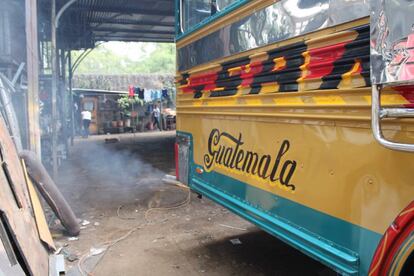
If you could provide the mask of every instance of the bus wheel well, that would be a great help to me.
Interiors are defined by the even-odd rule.
[[[401,271],[400,276],[408,276],[412,275],[412,274],[414,270],[414,252],[410,254],[410,255],[407,259],[403,266]]]
[[[411,275],[414,268],[414,201],[412,201],[395,219],[386,231],[377,248],[373,257],[369,271],[369,276],[394,275]],[[407,271],[407,273],[403,273],[403,271]]]

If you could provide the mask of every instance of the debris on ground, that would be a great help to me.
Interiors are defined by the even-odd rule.
[[[234,245],[239,245],[243,243],[239,240],[241,239],[236,238],[235,239],[231,239],[230,242]]]
[[[99,222],[95,222],[94,225],[95,226],[99,226],[101,224]]]
[[[82,226],[85,226],[90,224],[90,221],[86,220],[83,220],[81,223]]]
[[[93,256],[99,255],[106,251],[106,248],[102,247],[103,248],[97,248],[93,247],[90,249],[90,253],[92,257]]]
[[[172,179],[171,177],[165,177],[161,179],[163,180],[162,181],[167,184],[179,186],[179,187],[188,189],[188,186],[185,185],[175,179],[176,178]]]
[[[244,231],[248,231],[246,230],[248,229],[242,228],[237,227],[224,224],[217,224],[220,226],[232,229]]]
[[[163,177],[166,179],[176,180],[177,179],[176,176],[168,174],[167,174]]]
[[[64,248],[60,248],[59,253],[55,252],[56,255],[60,254],[64,254],[63,255],[69,262],[73,262],[79,260],[79,257],[75,254],[69,251],[68,249]]]
[[[77,237],[70,237],[66,240],[71,241],[76,241],[80,239]]]
[[[106,138],[105,141],[106,144],[115,143],[119,142],[120,141],[119,138]]]
[[[79,258],[78,256],[74,254],[71,254],[65,258],[70,262],[74,262],[80,259]]]

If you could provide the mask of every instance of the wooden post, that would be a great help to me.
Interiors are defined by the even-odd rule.
[[[60,61],[61,71],[61,83],[60,87],[61,103],[61,121],[63,133],[65,149],[68,155],[69,153],[68,128],[67,127],[68,110],[67,106],[68,102],[67,85],[66,66],[66,52],[63,48],[60,51],[60,57],[61,63]]]
[[[37,0],[25,0],[26,26],[26,34],[27,56],[27,70],[28,90],[27,103],[28,117],[27,119],[29,131],[29,149],[34,152],[41,159],[41,145],[39,113],[39,49],[39,45],[37,25]]]
[[[57,156],[58,135],[57,130],[58,115],[57,110],[57,94],[59,79],[59,72],[57,42],[56,34],[57,36],[56,25],[56,0],[52,0],[51,11],[51,44],[52,78],[52,138],[52,143],[51,147],[52,153],[52,159],[53,177],[56,181],[58,169]]]
[[[74,104],[74,100],[72,86],[73,73],[72,64],[72,54],[70,50],[69,49],[68,56],[68,82],[70,97],[70,110],[69,108],[71,115],[71,143],[72,147],[74,145],[75,129],[75,123]]]

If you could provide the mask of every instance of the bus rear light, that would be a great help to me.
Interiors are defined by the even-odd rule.
[[[201,168],[199,167],[198,167],[196,169],[196,173],[201,174],[205,171]]]

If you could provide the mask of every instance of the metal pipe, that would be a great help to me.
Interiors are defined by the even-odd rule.
[[[57,175],[58,166],[57,161],[57,146],[58,142],[57,129],[57,94],[59,79],[59,65],[57,45],[57,29],[59,26],[59,22],[61,17],[66,10],[78,0],[71,0],[68,2],[56,13],[56,0],[52,0],[51,11],[51,24],[52,22],[51,31],[51,39],[52,71],[52,158],[53,178],[56,179]]]
[[[10,133],[14,142],[18,152],[19,152],[23,149],[22,144],[19,125],[17,119],[15,110],[13,105],[12,102],[11,96],[9,91],[3,84],[2,76],[0,76],[0,103],[1,103],[5,113],[8,126],[11,133]]]
[[[94,48],[92,48],[87,50],[86,50],[78,57],[73,65],[72,72],[72,76],[73,76],[76,70],[80,64],[89,54]]]
[[[72,73],[72,78],[76,70],[80,64],[94,49],[98,46],[102,44],[103,43],[99,43],[97,44],[96,44],[95,48],[91,48],[87,50],[84,51],[76,60],[73,66]]]
[[[384,108],[386,109],[382,109],[380,113],[380,118],[414,118],[414,108]]]
[[[401,151],[414,152],[414,144],[407,144],[403,143],[393,142],[385,138],[382,131],[381,126],[381,112],[387,109],[381,109],[381,101],[380,97],[382,88],[382,86],[378,85],[372,85],[372,100],[371,105],[372,103],[371,117],[372,123],[371,121],[372,130],[374,138],[378,141],[378,143],[385,147],[389,149]]]
[[[13,86],[15,86],[26,64],[23,61],[19,66],[19,67],[14,76],[11,82]]]
[[[59,22],[61,17],[66,10],[73,4],[79,0],[71,0],[65,4],[59,11],[56,16],[55,20],[51,22],[55,22],[56,29],[57,28],[59,28]]]
[[[75,116],[73,108],[74,104],[73,92],[72,87],[73,89],[73,77],[76,70],[80,64],[94,48],[90,48],[92,49],[85,50],[76,60],[72,65],[72,59],[71,52],[69,52],[68,57],[69,74],[68,78],[69,86],[71,101],[70,100],[71,105],[70,109],[71,113],[71,143],[72,147],[74,145],[75,129]]]

